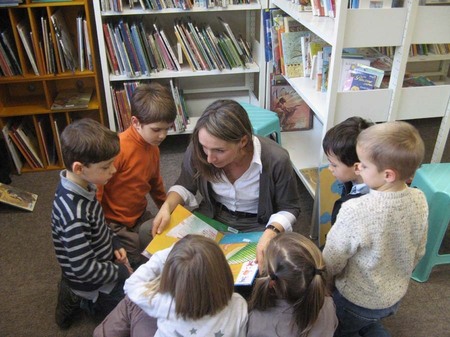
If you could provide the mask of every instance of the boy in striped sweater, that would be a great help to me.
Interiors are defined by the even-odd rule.
[[[60,328],[69,328],[74,316],[81,308],[92,314],[107,315],[123,297],[123,283],[132,271],[129,265],[125,249],[121,247],[120,242],[106,224],[102,208],[96,198],[96,184],[105,184],[116,171],[113,162],[119,151],[120,146],[117,134],[91,119],[86,118],[74,122],[66,127],[61,136],[61,146],[63,159],[66,169],[60,173],[61,180],[56,190],[52,214],[52,235],[56,256],[61,267],[62,272],[55,315],[56,321]]]

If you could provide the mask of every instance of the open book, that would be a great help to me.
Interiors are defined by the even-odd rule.
[[[210,238],[217,242],[221,247],[230,266],[234,279],[235,285],[250,285],[252,284],[258,270],[258,266],[256,262],[256,246],[263,232],[240,233],[233,229],[215,220],[206,217],[198,213],[194,214],[189,211],[181,205],[176,207],[171,216],[171,222],[160,235],[155,236],[143,253],[148,257],[158,251],[167,248],[188,234],[196,234],[205,236]]]

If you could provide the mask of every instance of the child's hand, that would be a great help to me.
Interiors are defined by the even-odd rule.
[[[124,264],[127,262],[128,262],[126,250],[124,248],[120,248],[120,249],[114,251],[114,255],[116,259],[116,263]]]
[[[167,208],[162,207],[154,218],[152,230],[152,235],[153,237],[157,235],[157,234],[161,234],[165,227],[169,224],[171,215]]]
[[[127,258],[125,263],[124,264],[127,268],[130,275],[134,272],[134,271],[130,264],[128,260],[128,258]]]

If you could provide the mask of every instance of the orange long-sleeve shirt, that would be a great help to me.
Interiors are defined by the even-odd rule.
[[[147,205],[147,201],[146,196],[149,192],[158,208],[163,204],[166,198],[165,190],[160,172],[160,154],[158,146],[148,145],[132,125],[127,130],[120,134],[120,152],[114,162],[117,171],[107,184],[98,188],[97,198],[101,203],[105,216],[107,220],[122,224],[128,227],[133,227],[137,219],[145,212]]]

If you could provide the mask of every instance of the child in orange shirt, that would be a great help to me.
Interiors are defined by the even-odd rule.
[[[145,247],[141,247],[139,240],[139,228],[145,221],[150,221],[151,215],[147,210],[147,195],[149,193],[158,208],[163,204],[167,197],[160,172],[160,153],[158,147],[165,138],[176,117],[176,108],[170,91],[167,87],[155,82],[148,84],[142,84],[135,89],[131,99],[131,126],[120,135],[120,152],[114,162],[117,172],[103,188],[99,188],[97,196],[103,208],[106,220],[110,228],[117,234],[128,253],[131,266],[136,267],[142,262],[141,253]]]

